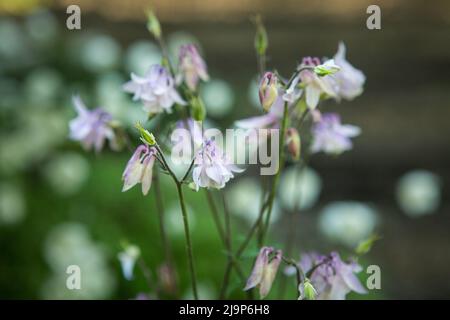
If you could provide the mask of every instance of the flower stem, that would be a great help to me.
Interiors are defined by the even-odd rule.
[[[164,205],[162,199],[162,195],[160,185],[159,173],[156,171],[154,178],[154,184],[155,196],[156,208],[158,213],[160,234],[161,236],[161,241],[163,246],[165,259],[169,267],[172,268],[173,266],[173,256],[171,247],[167,237],[164,221]]]
[[[260,241],[260,246],[264,245],[266,235],[270,224],[270,220],[275,196],[280,174],[284,165],[284,142],[288,119],[288,105],[286,102],[284,105],[284,109],[281,128],[281,132],[279,138],[279,158],[278,169],[275,175],[271,188],[268,201],[267,213],[261,234]]]
[[[197,284],[196,277],[195,269],[194,265],[193,252],[190,234],[188,218],[184,197],[181,183],[177,182],[176,185],[181,209],[183,218],[184,227],[186,242],[186,249],[188,257],[189,269],[191,277],[192,286],[194,298],[196,300],[198,300]]]

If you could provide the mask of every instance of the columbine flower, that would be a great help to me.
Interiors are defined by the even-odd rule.
[[[261,299],[262,298],[266,297],[270,290],[274,280],[282,258],[282,250],[276,250],[271,247],[262,247],[258,255],[250,277],[248,279],[244,290],[248,290],[257,286],[259,286],[259,291]],[[270,260],[270,255],[275,255],[271,258]]]
[[[128,162],[123,174],[122,179],[124,182],[122,193],[130,189],[137,184],[140,183],[142,184],[142,191],[143,195],[147,195],[151,185],[152,179],[152,171],[156,153],[157,151],[154,147],[150,147],[147,145],[139,145],[133,155]]]
[[[352,142],[350,138],[360,135],[360,128],[352,125],[342,125],[339,114],[333,113],[326,113],[321,116],[320,121],[315,123],[312,130],[313,136],[313,140],[311,148],[312,152],[318,152],[322,151],[329,154],[339,154],[347,150],[352,149]]]
[[[133,100],[141,100],[144,105],[143,109],[147,112],[153,114],[165,111],[170,113],[172,106],[176,103],[184,106],[186,103],[180,96],[176,90],[174,80],[166,68],[159,65],[152,65],[143,78],[132,73],[131,78],[132,80],[124,84],[123,88],[127,92],[134,93]]]
[[[345,58],[346,48],[342,41],[339,45],[338,50],[334,57],[335,63],[341,67],[340,71],[334,75],[334,79],[336,83],[337,87],[337,94],[338,96],[348,100],[351,100],[362,93],[365,80],[365,75],[359,70],[353,67]]]
[[[328,256],[319,256],[315,257],[312,269],[302,269],[306,273],[313,269],[310,279],[312,284],[317,292],[317,299],[322,300],[344,300],[347,294],[352,291],[362,294],[367,292],[358,279],[355,274],[362,270],[361,266],[355,263],[344,263],[337,252],[333,252]]]
[[[88,110],[79,96],[74,96],[72,100],[75,108],[78,114],[77,118],[74,119],[69,122],[70,134],[70,138],[73,140],[80,141],[85,149],[90,150],[93,146],[98,153],[102,149],[105,141],[107,138],[109,140],[111,148],[116,149],[118,148],[115,134],[110,124],[112,120],[112,116],[108,113],[100,108],[97,108],[93,110]]]
[[[121,264],[123,274],[124,278],[128,280],[132,280],[133,278],[133,272],[135,264],[140,255],[140,250],[137,246],[133,245],[128,245],[126,249],[118,254],[118,258]]]
[[[201,148],[198,152],[195,158],[193,171],[192,175],[196,190],[200,187],[222,189],[230,179],[234,177],[233,172],[242,172],[243,170],[231,163],[224,151],[218,147],[213,139],[205,139]]]
[[[186,44],[188,45],[184,45],[180,48],[179,61],[179,68],[181,72],[181,76],[184,80],[189,89],[195,91],[197,87],[199,80],[208,81],[209,77],[206,65],[204,61],[200,55],[195,45],[191,44]]]
[[[275,102],[278,96],[278,81],[277,77],[274,73],[270,72],[266,72],[263,76],[260,83],[259,90],[259,96],[260,102],[266,112],[270,109]]]
[[[305,88],[305,99],[307,106],[311,109],[315,109],[319,102],[321,95],[324,94],[328,97],[336,97],[335,89],[330,75],[318,76],[313,70],[307,69],[301,71],[299,76]],[[320,59],[316,58],[307,57],[303,59],[301,66],[300,64],[299,68],[308,67],[315,68],[321,65]]]

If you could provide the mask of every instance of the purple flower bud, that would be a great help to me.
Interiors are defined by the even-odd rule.
[[[195,45],[191,44],[186,44],[188,45],[184,45],[180,48],[179,59],[179,67],[181,74],[181,76],[186,84],[190,90],[195,91],[197,87],[199,80],[208,81],[209,77],[207,70],[206,64],[200,55]]]
[[[110,140],[110,145],[113,149],[117,149],[117,143],[114,131],[110,125],[112,118],[110,114],[100,108],[97,108],[93,110],[88,110],[79,96],[74,96],[72,100],[75,108],[78,113],[77,117],[69,122],[70,134],[70,138],[73,140],[80,141],[84,148],[88,150],[95,148],[96,152],[98,152],[102,149],[106,139]]]
[[[123,174],[122,179],[124,182],[122,193],[130,189],[137,184],[140,183],[142,184],[142,194],[146,196],[151,186],[152,178],[152,172],[153,166],[155,159],[155,155],[157,151],[155,148],[144,145],[139,145],[133,155],[128,162]]]
[[[260,83],[259,90],[259,96],[260,102],[266,112],[269,111],[272,106],[276,100],[278,96],[278,81],[277,77],[274,73],[270,72],[266,72],[262,78]]]

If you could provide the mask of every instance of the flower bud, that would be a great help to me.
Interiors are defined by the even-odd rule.
[[[333,59],[329,60],[326,61],[326,62],[315,67],[314,66],[314,71],[317,75],[322,76],[330,75],[335,73],[339,71],[341,68],[337,65],[335,63]]]
[[[286,134],[286,142],[287,148],[289,153],[292,157],[296,161],[300,159],[301,147],[301,141],[300,136],[297,130],[297,129],[291,127],[287,129]]]
[[[300,293],[299,300],[315,300],[316,296],[317,296],[317,292],[316,290],[309,279],[307,277],[299,286],[299,291]]]
[[[268,45],[268,40],[267,33],[263,24],[260,16],[256,16],[255,19],[256,28],[255,43],[255,49],[256,51],[259,56],[265,55]]]
[[[135,127],[138,129],[141,135],[141,141],[151,146],[156,144],[156,141],[154,135],[147,130],[143,128],[141,124],[140,123],[136,123]]]
[[[198,121],[202,121],[205,119],[206,115],[206,110],[203,102],[201,98],[197,96],[193,96],[190,100],[189,102],[192,109],[192,116],[194,120]]]
[[[270,72],[266,72],[263,77],[260,84],[259,91],[259,96],[260,102],[266,112],[269,111],[272,106],[276,100],[278,96],[278,81],[277,77],[274,73]]]
[[[147,28],[153,35],[156,39],[160,39],[161,35],[161,29],[159,21],[156,16],[152,10],[150,10],[147,15]]]

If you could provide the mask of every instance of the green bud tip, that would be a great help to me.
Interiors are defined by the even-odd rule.
[[[141,135],[141,140],[151,146],[156,144],[156,140],[153,134],[149,132],[149,131],[142,127],[142,126],[139,122],[135,124],[135,126],[139,131]]]
[[[152,33],[155,38],[159,39],[161,36],[161,29],[159,21],[155,14],[153,10],[149,10],[147,14],[147,29]]]

